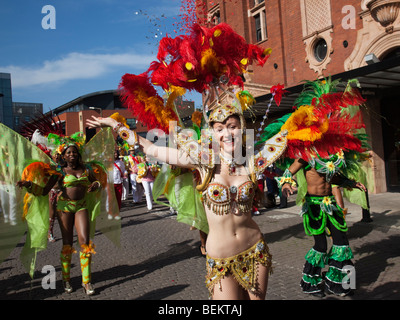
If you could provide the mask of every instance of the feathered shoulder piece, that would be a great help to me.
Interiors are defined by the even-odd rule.
[[[50,113],[45,114],[41,113],[37,113],[34,118],[30,121],[24,123],[20,130],[21,135],[25,137],[30,140],[35,132],[40,132],[41,135],[46,136],[50,133],[54,133],[59,135],[63,135],[63,130],[61,122],[58,117],[58,121],[55,121],[52,114]]]
[[[58,120],[59,121],[55,121],[52,114],[50,113],[45,114],[41,113],[37,113],[35,117],[30,121],[24,123],[20,130],[21,135],[29,140],[38,147],[50,157],[55,148],[48,142],[47,138],[49,134],[55,134],[59,136],[63,136],[63,128],[60,120],[57,116]]]
[[[365,127],[359,107],[365,102],[358,90],[351,85],[357,82],[353,80],[349,81],[343,91],[338,89],[340,82],[339,80],[324,79],[320,81],[306,82],[304,90],[295,102],[294,112],[280,119],[276,122],[265,128],[263,136],[265,139],[274,133],[269,131],[285,130],[288,132],[287,137],[287,148],[284,156],[293,159],[302,158],[308,162],[315,158],[328,158],[332,155],[342,152],[361,152],[365,151],[363,138],[359,131]]]

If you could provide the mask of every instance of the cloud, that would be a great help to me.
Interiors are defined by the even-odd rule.
[[[57,82],[64,82],[82,79],[89,79],[108,76],[107,74],[120,68],[127,72],[133,72],[138,69],[140,73],[144,72],[148,67],[155,57],[151,55],[141,55],[132,53],[118,54],[92,54],[73,52],[57,60],[45,61],[42,66],[34,67],[24,67],[11,65],[6,67],[0,67],[1,71],[11,73],[12,85],[13,88],[25,88],[38,85],[42,85],[53,84]]]

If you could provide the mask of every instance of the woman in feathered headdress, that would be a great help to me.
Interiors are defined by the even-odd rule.
[[[180,123],[180,119],[167,110],[174,110],[173,100],[178,89],[195,90],[199,92],[212,91],[218,97],[221,89],[226,93],[227,101],[223,103],[218,98],[214,105],[207,106],[203,111],[205,127],[199,138],[195,130],[186,130],[180,127],[173,130],[169,127],[167,132],[173,133],[176,146],[165,147],[156,145],[135,133],[113,117],[88,120],[89,127],[109,126],[131,145],[138,145],[143,152],[163,162],[198,172],[201,179],[193,189],[193,179],[189,173],[187,183],[183,183],[178,193],[192,198],[191,193],[195,192],[192,208],[198,207],[195,213],[205,212],[206,221],[201,221],[201,214],[188,220],[201,230],[207,230],[207,268],[206,285],[214,299],[265,299],[269,274],[271,270],[271,256],[259,228],[253,219],[251,213],[253,202],[259,199],[256,177],[257,173],[262,172],[283,153],[286,143],[285,134],[279,133],[263,144],[258,152],[252,153],[245,146],[250,144],[245,140],[246,123],[242,110],[242,103],[248,104],[254,99],[238,99],[236,95],[224,89],[224,85],[243,85],[241,75],[254,60],[261,65],[268,59],[269,51],[253,45],[249,45],[225,23],[209,29],[195,25],[191,35],[178,37],[176,39],[164,38],[161,42],[157,62],[153,62],[147,72],[139,76],[125,75],[122,79],[121,86],[123,100],[128,108],[143,122],[151,127],[163,128],[171,120]],[[160,86],[171,94],[165,106],[160,103],[160,99],[151,98],[152,90],[149,82]],[[161,108],[164,112],[154,113],[157,108]],[[167,178],[164,186],[170,185]],[[203,205],[198,201],[201,197]]]

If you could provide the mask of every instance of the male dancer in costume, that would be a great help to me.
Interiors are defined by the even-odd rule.
[[[341,175],[334,175],[330,181],[326,180],[326,175],[318,172],[316,168],[310,167],[307,162],[301,159],[296,159],[286,172],[286,182],[283,182],[282,189],[282,194],[287,197],[294,192],[293,186],[290,182],[291,177],[296,174],[299,170],[304,169],[307,186],[307,193],[302,211],[304,222],[305,233],[314,237],[315,244],[306,255],[306,260],[303,271],[303,277],[301,281],[301,285],[303,292],[319,296],[324,296],[322,285],[323,281],[321,271],[327,261],[329,269],[325,277],[325,285],[329,292],[343,296],[350,293],[350,288],[342,286],[343,280],[346,275],[343,271],[345,266],[353,266],[352,260],[353,254],[349,246],[349,242],[346,233],[348,228],[344,217],[343,210],[336,202],[335,198],[332,194],[332,183],[342,186],[357,188],[366,192],[365,186],[361,183],[350,180]],[[333,240],[333,246],[327,255],[327,249],[326,228],[328,228]]]
[[[301,282],[303,292],[324,297],[323,282],[321,271],[327,262],[329,268],[325,278],[325,285],[328,291],[341,296],[349,294],[351,290],[348,285],[344,285],[348,269],[344,266],[352,266],[353,253],[350,248],[346,233],[348,229],[345,219],[343,208],[338,204],[332,191],[333,185],[350,189],[358,196],[358,204],[364,205],[366,188],[363,184],[347,178],[346,176],[359,180],[362,175],[361,162],[367,149],[365,144],[366,136],[362,131],[364,127],[359,106],[365,102],[356,89],[351,87],[351,80],[343,92],[337,90],[338,81],[333,82],[329,80],[310,82],[296,102],[297,109],[291,114],[280,119],[284,123],[280,130],[288,130],[288,145],[285,156],[287,161],[292,162],[281,178],[276,178],[284,196],[288,196],[293,193],[296,183],[299,187],[297,197],[302,203],[302,215],[306,234],[314,237],[315,243],[312,249],[305,256],[306,261]],[[333,245],[328,254],[326,233],[332,237]],[[297,182],[292,178],[296,174]],[[355,190],[360,188],[361,192]]]

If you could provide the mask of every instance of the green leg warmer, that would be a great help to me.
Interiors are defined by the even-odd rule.
[[[72,246],[68,245],[64,245],[61,252],[60,257],[61,262],[62,278],[64,282],[66,282],[70,281],[70,275],[71,263],[72,253],[76,252]]]

